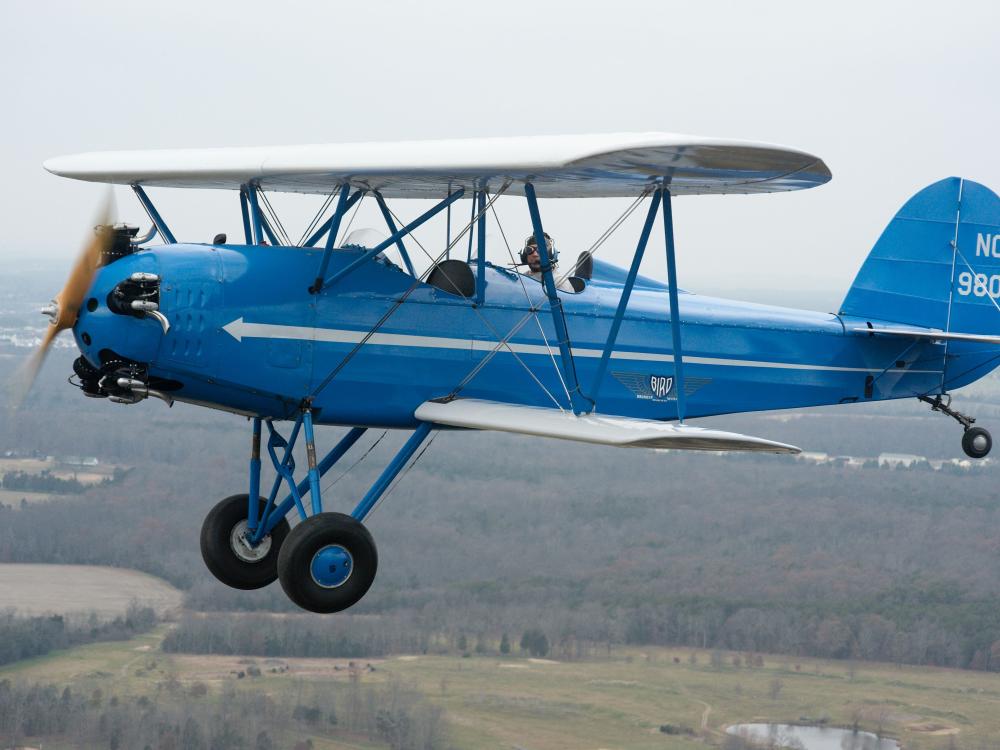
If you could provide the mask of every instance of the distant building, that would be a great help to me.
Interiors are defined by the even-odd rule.
[[[830,458],[828,454],[824,452],[820,452],[802,451],[797,457],[803,460],[819,463],[829,462]]]
[[[883,453],[878,456],[878,465],[881,467],[900,467],[909,468],[918,464],[927,463],[926,457],[909,454]]]
[[[965,458],[953,458],[949,459],[944,459],[930,462],[935,469],[941,469],[947,466],[964,470],[983,469],[988,467],[995,463],[995,459],[987,458],[975,460]]]
[[[835,456],[829,457],[828,462],[837,466],[855,468],[862,468],[869,462],[875,460],[869,458],[843,455],[839,455]]]
[[[94,457],[68,456],[56,460],[63,465],[79,467],[91,467],[98,466],[100,462],[98,458]]]

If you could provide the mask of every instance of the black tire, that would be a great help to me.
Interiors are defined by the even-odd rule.
[[[358,602],[367,592],[375,578],[378,562],[377,550],[373,538],[365,526],[350,516],[341,513],[327,512],[310,517],[296,526],[282,546],[278,556],[278,577],[284,590],[291,600],[301,608],[318,613],[332,613],[346,609]],[[342,560],[345,564],[338,570],[330,564],[324,570],[324,559],[318,556],[321,551],[339,565]],[[325,579],[318,579],[317,574]]]
[[[221,582],[236,589],[251,590],[265,587],[277,579],[277,563],[279,551],[290,532],[290,527],[286,519],[282,519],[257,549],[266,548],[265,553],[255,561],[250,553],[240,554],[234,545],[239,525],[247,521],[248,494],[237,494],[220,501],[207,515],[203,523],[200,539],[202,557],[208,569]],[[265,498],[260,498],[260,513],[267,504]]]
[[[990,452],[992,445],[992,439],[990,434],[986,429],[979,427],[971,427],[964,432],[962,439],[962,446],[963,450],[969,457],[977,459],[983,458]]]

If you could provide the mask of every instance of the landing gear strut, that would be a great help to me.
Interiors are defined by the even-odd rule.
[[[250,471],[250,493],[225,499],[210,512],[202,531],[202,553],[208,567],[219,580],[235,588],[249,589],[263,587],[278,579],[291,600],[304,609],[320,613],[336,612],[348,608],[361,599],[375,580],[378,559],[375,543],[363,522],[432,430],[432,424],[422,422],[350,514],[324,512],[319,479],[354,445],[367,429],[357,427],[348,432],[332,450],[317,463],[311,410],[306,406],[293,425],[288,441],[277,432],[270,420],[254,419]],[[268,496],[259,495],[262,421],[268,429],[267,451],[277,475]],[[295,480],[295,463],[292,452],[301,429],[305,436],[309,475],[297,484]],[[286,517],[294,508],[301,522],[291,530]],[[275,501],[283,482],[290,492],[281,503]],[[309,513],[302,500],[309,495]]]
[[[951,398],[950,394],[939,394],[933,397],[924,395],[918,396],[919,400],[930,405],[933,411],[938,411],[953,418],[963,426],[962,449],[969,457],[979,459],[983,458],[990,452],[992,445],[992,439],[989,431],[980,427],[974,427],[975,419],[950,408]]]

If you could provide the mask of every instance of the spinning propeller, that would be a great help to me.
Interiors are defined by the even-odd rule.
[[[14,377],[10,405],[15,409],[19,408],[30,391],[51,346],[57,335],[64,330],[74,326],[85,297],[93,281],[103,253],[110,247],[113,237],[111,227],[115,206],[113,191],[109,188],[97,214],[93,234],[81,251],[62,289],[41,312],[50,318],[50,324],[40,345],[23,368]]]

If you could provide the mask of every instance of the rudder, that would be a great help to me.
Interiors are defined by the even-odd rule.
[[[841,307],[841,314],[883,323],[911,325],[957,333],[980,334],[1000,334],[1000,197],[981,184],[953,176],[926,187],[911,198],[891,220],[860,269]],[[995,346],[949,342],[944,387],[952,389],[983,375],[997,365],[999,352]]]

